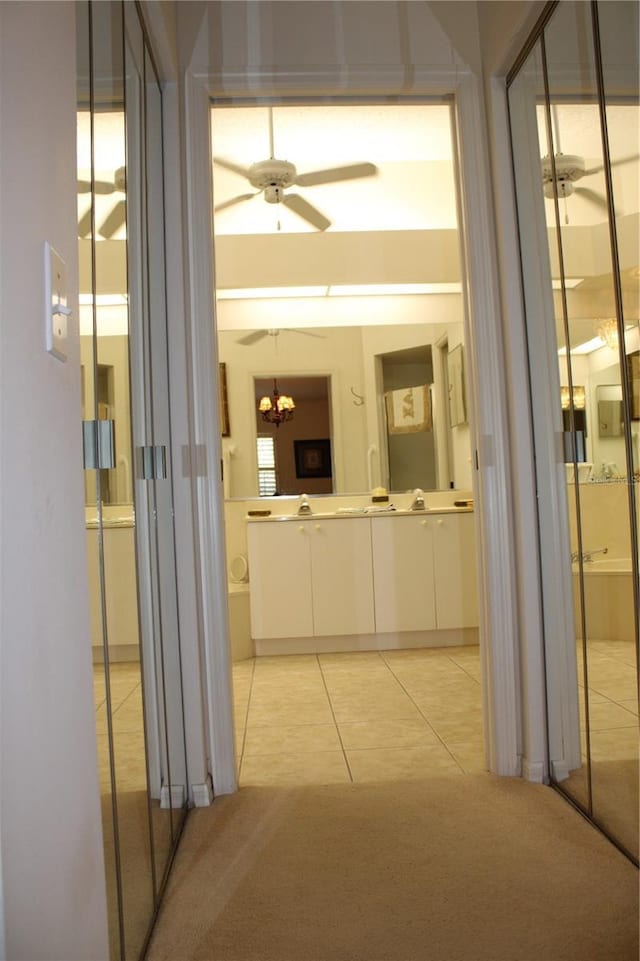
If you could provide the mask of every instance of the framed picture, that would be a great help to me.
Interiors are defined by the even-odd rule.
[[[228,403],[227,390],[226,367],[226,363],[219,363],[218,395],[220,432],[222,437],[226,437],[230,436],[230,427]]]
[[[631,420],[640,420],[640,351],[636,351],[626,355],[627,370],[630,393],[630,398]]]
[[[449,407],[449,418],[451,427],[462,425],[467,423],[464,370],[463,346],[460,344],[448,353],[448,385]]]
[[[312,440],[294,440],[294,447],[296,471],[296,478],[327,478],[332,476],[330,439],[316,439]]]

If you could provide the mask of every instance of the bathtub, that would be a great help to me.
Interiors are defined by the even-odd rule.
[[[229,631],[232,662],[243,660],[254,656],[254,644],[251,635],[249,599],[249,583],[235,583],[229,580],[227,597],[228,603]]]
[[[635,636],[633,577],[630,558],[619,558],[599,557],[583,564],[587,640],[602,640],[633,641]],[[574,609],[576,628],[580,626],[580,601],[578,579],[578,566],[573,564]]]

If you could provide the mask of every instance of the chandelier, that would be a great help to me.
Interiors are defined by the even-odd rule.
[[[271,397],[265,395],[259,400],[258,410],[265,422],[273,424],[278,428],[281,423],[292,420],[295,407],[294,399],[289,396],[279,393],[275,377],[273,393]]]
[[[619,346],[619,337],[617,320],[614,318],[609,318],[599,322],[597,329],[597,334],[605,343],[608,348],[614,350],[618,350]]]

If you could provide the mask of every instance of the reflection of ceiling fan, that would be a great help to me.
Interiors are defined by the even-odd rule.
[[[577,181],[603,171],[603,165],[587,168],[584,158],[580,156],[558,153],[554,156],[555,172],[555,189],[551,161],[548,155],[542,158],[541,163],[544,196],[549,199],[553,199],[556,194],[560,198],[567,198],[574,193],[605,209],[607,208],[606,196],[587,187],[573,186]],[[638,159],[637,154],[626,157],[620,158],[612,162],[611,167],[631,162]]]
[[[324,335],[307,330],[291,328],[283,328],[281,329],[266,329],[253,331],[240,339],[236,342],[244,346],[249,346],[268,336],[276,339],[281,333],[289,333],[300,334],[323,339]]]
[[[91,181],[78,181],[78,193],[91,193],[93,187],[96,195],[108,195],[114,193],[124,194],[126,190],[126,174],[125,167],[121,166],[115,171],[113,181],[95,181],[92,186]],[[124,199],[119,199],[104,220],[98,229],[98,233],[106,239],[110,239],[125,223],[126,215],[126,204]],[[80,220],[78,226],[79,237],[83,238],[89,235],[91,231],[91,206]]]
[[[214,207],[216,213],[263,193],[265,201],[272,204],[281,203],[318,229],[324,231],[332,222],[300,194],[285,192],[291,186],[308,187],[371,176],[377,174],[377,167],[372,163],[365,162],[323,169],[299,175],[293,163],[275,158],[274,153],[273,120],[273,110],[269,107],[270,158],[245,167],[221,157],[214,157],[214,162],[220,166],[232,171],[248,180],[256,192],[239,195]]]

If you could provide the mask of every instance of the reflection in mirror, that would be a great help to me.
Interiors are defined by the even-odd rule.
[[[331,456],[331,414],[329,377],[292,377],[254,378],[254,407],[256,414],[258,489],[262,497],[286,494],[327,494],[333,492],[333,476]],[[296,404],[293,410],[284,410],[285,420],[277,412],[285,397]]]
[[[384,383],[390,356],[402,351],[430,351],[444,341],[453,349],[465,340],[451,107],[449,103],[380,104],[371,103],[284,106],[214,106],[211,112],[218,347],[219,359],[225,366],[231,434],[223,439],[226,497],[245,498],[258,495],[253,378],[316,376],[331,379],[330,440],[332,456],[332,488],[335,493],[364,493],[379,485],[392,490],[471,488],[469,427],[466,419],[455,426],[448,422],[446,364],[431,362],[412,382]],[[408,441],[388,432],[387,394],[395,387],[426,388],[413,399],[423,411]],[[265,157],[286,157],[290,166],[277,159],[269,162],[269,184],[256,179]],[[400,469],[403,454],[395,450],[403,445],[411,448],[410,464]]]
[[[637,485],[634,480],[638,434],[632,415],[632,385],[628,357],[639,348],[638,305],[640,252],[638,242],[639,139],[638,72],[638,5],[618,3],[591,5],[560,2],[544,27],[544,51],[539,42],[510,85],[509,96],[527,319],[539,495],[545,628],[549,752],[552,779],[635,860],[638,856],[638,786],[637,695],[638,593]],[[559,474],[546,452],[562,425],[566,475]],[[549,267],[549,287],[540,291],[540,275]],[[566,559],[560,566],[543,561],[554,554]],[[547,363],[556,348],[557,371]],[[547,565],[554,573],[544,580]],[[601,48],[603,63],[595,61]]]
[[[176,589],[175,552],[170,468],[157,489],[133,470],[133,449],[152,444],[162,445],[171,464],[168,418],[169,395],[166,341],[161,95],[135,4],[91,4],[78,5],[78,219],[82,418],[99,428],[107,421],[113,426],[108,462],[85,470],[86,526],[100,786],[102,801],[110,947],[112,961],[141,958],[184,816],[187,786]]]
[[[447,338],[453,349],[461,342],[463,326],[461,320],[456,323],[329,327],[304,330],[315,337],[311,352],[300,332],[283,330],[279,336],[252,342],[247,330],[222,330],[218,332],[219,357],[225,366],[230,435],[223,439],[226,497],[258,497],[257,438],[265,433],[274,435],[284,450],[285,439],[305,439],[300,431],[307,415],[304,384],[329,383],[322,436],[330,440],[332,455],[332,483],[318,479],[307,493],[363,493],[378,485],[394,491],[471,488],[468,421],[451,426],[447,399],[450,395]],[[276,428],[265,424],[256,411],[261,396],[272,393],[274,375],[281,393],[292,394],[297,405],[291,421]],[[412,404],[417,417],[405,421],[411,430],[389,429],[389,403],[394,389],[416,388]],[[294,477],[282,489],[283,494],[301,492]],[[319,436],[317,427],[307,439]],[[444,351],[445,363],[437,362]],[[262,384],[256,394],[256,380]]]

